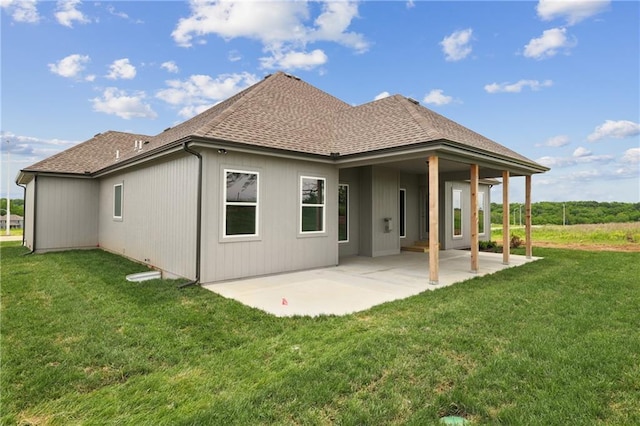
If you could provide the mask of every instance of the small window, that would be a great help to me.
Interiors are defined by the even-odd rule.
[[[478,234],[481,235],[485,234],[485,211],[484,196],[484,192],[479,192],[477,200],[478,206]]]
[[[400,238],[406,238],[406,189],[399,189],[399,220],[400,218],[399,226]]]
[[[462,191],[455,189],[453,191],[453,237],[462,237]]]
[[[325,231],[325,178],[301,176],[301,200],[300,213],[301,233],[320,233]]]
[[[113,218],[118,220],[122,220],[123,216],[123,183],[118,184],[114,185],[114,191],[113,214]]]
[[[224,237],[243,236],[254,236],[258,235],[258,199],[259,193],[258,188],[258,172],[233,170],[225,170],[225,175],[226,183],[224,187]]]
[[[339,184],[338,201],[338,238],[339,242],[348,242],[349,238],[349,186],[346,184]]]

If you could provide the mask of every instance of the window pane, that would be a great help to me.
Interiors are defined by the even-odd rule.
[[[453,236],[462,236],[462,190],[453,190]]]
[[[258,183],[257,174],[249,173],[231,172],[227,172],[226,179],[226,201],[231,202],[257,202],[257,197]]]
[[[323,207],[308,207],[302,206],[302,232],[319,231],[323,231]]]
[[[122,185],[117,185],[115,186],[114,187],[114,217],[122,217]]]
[[[485,220],[484,211],[484,193],[479,191],[478,196],[478,233],[480,234],[484,234],[484,224]]]
[[[324,179],[302,178],[302,204],[324,204]]]
[[[339,241],[348,241],[348,185],[339,185],[339,212],[338,219]]]
[[[226,208],[226,235],[251,235],[256,234],[256,206],[249,206],[227,205]]]

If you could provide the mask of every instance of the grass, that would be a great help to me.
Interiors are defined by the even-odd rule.
[[[1,377],[2,424],[341,424],[436,424],[443,415],[462,415],[474,424],[581,425],[604,424],[640,424],[640,256],[636,253],[575,251],[550,249],[534,251],[545,259],[348,316],[311,318],[276,318],[194,286],[178,290],[175,282],[161,280],[136,283],[125,282],[124,275],[140,271],[140,266],[114,255],[96,250],[23,256],[26,250],[17,243],[2,245]]]
[[[545,242],[561,244],[588,244],[622,246],[640,246],[640,222],[634,222],[632,223],[611,223],[605,224],[571,225],[564,226],[560,225],[544,225],[532,227],[532,239],[534,243],[539,242]],[[494,225],[491,236],[494,241],[501,241],[502,235],[502,231],[501,226]],[[524,240],[525,234],[524,227],[517,227],[511,226],[511,234],[515,234]]]

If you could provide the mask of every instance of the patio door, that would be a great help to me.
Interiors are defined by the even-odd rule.
[[[429,240],[429,202],[428,191],[427,187],[421,187],[420,190],[420,225],[419,234],[420,240],[425,241]]]

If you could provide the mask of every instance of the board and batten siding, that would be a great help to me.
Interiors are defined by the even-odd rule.
[[[137,168],[129,168],[122,172],[100,178],[99,243],[102,248],[149,265],[163,271],[166,277],[180,277],[195,279],[197,200],[198,159],[190,154],[178,153],[170,158],[153,162]],[[123,185],[122,219],[114,219],[114,187],[117,183]]]
[[[36,251],[62,250],[80,248],[95,248],[98,244],[98,185],[96,181],[84,178],[56,177],[39,175],[37,178],[35,227],[37,231]],[[33,212],[33,200],[27,200],[28,204]]]
[[[399,228],[399,192],[400,174],[398,170],[377,166],[373,166],[373,174],[372,197],[373,201],[372,205],[373,257],[382,256],[400,253]],[[391,230],[387,232],[385,222],[385,218],[391,219]]]
[[[202,283],[338,265],[338,170],[331,165],[299,160],[235,152],[231,150],[225,153],[204,149],[202,153],[204,161],[203,186],[203,217],[202,274],[201,279]],[[223,226],[223,194],[226,181],[224,174],[225,169],[259,173],[258,237],[224,237]],[[325,215],[326,232],[314,235],[301,235],[299,231],[300,223],[300,176],[326,178]]]
[[[444,224],[444,239],[440,239],[444,242],[444,249],[465,249],[471,246],[470,218],[471,214],[470,205],[470,184],[467,182],[451,181],[444,184]],[[485,212],[484,217],[484,233],[479,235],[479,241],[489,241],[491,237],[490,190],[490,186],[485,184],[478,184],[478,193],[484,193]],[[458,237],[453,236],[453,190],[461,190],[462,214],[462,236]]]
[[[405,238],[400,238],[400,242],[401,246],[413,246],[420,238],[420,190],[420,179],[425,175],[419,175],[407,173],[400,173],[400,188],[405,189],[406,204],[405,213]],[[398,220],[398,232],[400,232],[400,223]]]

